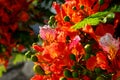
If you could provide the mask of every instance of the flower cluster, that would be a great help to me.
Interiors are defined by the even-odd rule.
[[[0,0],[0,66],[3,65],[7,66],[8,63],[10,58],[12,58],[12,61],[10,59],[10,62],[13,62],[17,54],[15,53],[22,53],[21,55],[25,53],[29,48],[29,50],[31,49],[30,47],[33,42],[38,40],[35,40],[35,38],[37,38],[36,34],[38,34],[38,30],[37,32],[36,30],[38,27],[36,25],[37,23],[44,24],[47,22],[48,16],[52,15],[54,13],[50,11],[50,9],[51,7],[48,8],[48,6],[51,6],[51,1],[41,0],[11,0],[13,1],[7,0]],[[35,32],[35,35],[34,32],[32,31],[36,31]],[[44,12],[48,11],[47,12],[47,13]]]
[[[21,24],[24,23],[28,21],[29,19],[29,14],[27,13],[29,5],[30,4],[32,0],[26,1],[28,0],[11,0],[13,1],[5,0],[0,0],[0,65],[2,64],[6,66],[11,55],[13,48],[17,48],[18,52],[20,52],[24,49],[24,45],[19,43],[20,41],[18,39],[19,36],[18,36],[17,32],[24,32],[22,31],[27,28],[24,27],[20,27],[24,25]],[[30,32],[30,28],[29,30],[28,27],[26,31]],[[17,45],[18,44],[20,45]]]
[[[51,16],[49,21],[48,24],[50,25],[46,25],[42,27],[40,27],[39,35],[41,40],[42,40],[42,44],[38,43],[32,45],[33,49],[37,52],[35,54],[31,54],[30,52],[26,53],[26,56],[32,59],[35,63],[34,67],[33,68],[36,73],[37,74],[30,79],[33,80],[112,80],[116,80],[120,78],[120,45],[119,36],[116,30],[119,27],[120,23],[120,14],[117,8],[118,6],[113,4],[112,6],[116,6],[114,9],[110,8],[106,10],[109,6],[111,7],[111,0],[85,0],[87,1],[81,0],[66,0],[66,2],[65,3],[61,5],[55,2],[54,1],[53,6],[55,9],[57,14],[55,16]]]

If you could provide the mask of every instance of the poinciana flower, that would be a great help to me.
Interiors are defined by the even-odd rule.
[[[63,28],[68,27],[82,20],[86,17],[87,17],[92,14],[98,12],[100,9],[100,11],[104,10],[109,6],[110,0],[104,0],[104,3],[101,5],[98,0],[86,0],[88,1],[80,0],[67,0],[65,3],[60,6],[60,5],[54,2],[53,5],[53,7],[55,7],[57,14],[55,17],[58,23],[58,27],[59,25],[63,27]]]
[[[109,57],[112,61],[115,57],[117,52],[118,52],[119,48],[119,44],[120,44],[119,40],[116,40],[115,37],[114,39],[110,33],[106,33],[105,35],[101,37],[99,42],[101,47],[102,47],[104,51],[106,51],[109,55]]]
[[[114,71],[114,76],[113,76],[113,80],[116,80],[118,78],[118,75],[120,70],[120,63],[119,62],[120,61],[118,57],[119,57],[119,47],[120,45],[119,44],[120,44],[119,39],[115,39],[115,38],[113,38],[113,36],[110,33],[106,33],[105,35],[100,38],[100,45],[104,51],[106,51],[108,53],[103,55],[107,55],[108,58],[110,59],[107,61],[107,57],[106,60],[102,61],[103,62],[105,61],[105,64],[108,65],[108,62],[110,60],[111,62],[108,68],[106,68],[108,70],[110,69],[110,66],[112,70],[112,73]],[[105,58],[105,56],[104,57]],[[107,64],[106,63],[107,62]],[[117,76],[115,77],[115,76]],[[111,71],[111,70],[110,70]]]
[[[92,56],[94,57],[91,57],[87,60],[86,65],[87,69],[93,71],[94,71],[94,70],[97,65],[97,61],[96,56]],[[92,63],[91,64],[91,62],[92,62]]]
[[[55,40],[57,34],[56,30],[52,29],[51,29],[49,25],[44,25],[46,26],[40,27],[40,36],[43,40],[47,40],[52,42],[53,41]]]
[[[98,52],[96,56],[97,63],[100,68],[104,70],[107,70],[108,69],[109,71],[110,67],[110,66],[108,62],[107,57],[104,52]]]
[[[61,5],[54,2],[53,5],[56,10],[57,14],[56,13],[55,17],[50,17],[50,21],[54,23],[51,24],[47,23],[51,26],[44,26],[40,28],[40,36],[43,40],[43,44],[39,46],[39,50],[38,48],[34,49],[38,52],[34,55],[36,55],[38,59],[39,60],[35,62],[35,66],[38,65],[40,69],[38,69],[38,73],[36,74],[40,74],[43,80],[47,79],[54,80],[80,80],[78,79],[87,80],[109,80],[113,78],[117,79],[119,75],[120,67],[120,60],[119,58],[120,54],[119,43],[119,39],[116,39],[112,36],[114,35],[116,26],[118,27],[118,25],[119,19],[115,19],[115,23],[111,23],[114,22],[114,16],[115,16],[114,12],[108,11],[103,12],[99,12],[97,11],[102,11],[108,8],[110,1],[111,0],[86,0],[88,1],[80,0],[66,0],[66,2],[65,3]],[[113,21],[109,22],[109,19]]]
[[[80,37],[79,36],[75,34],[73,38],[73,34],[72,36],[67,33],[62,32],[58,30],[51,29],[50,27],[46,26],[40,28],[40,35],[43,40],[45,40],[42,45],[41,48],[43,48],[43,51],[39,51],[41,53],[36,54],[36,55],[38,58],[38,63],[40,63],[42,67],[45,71],[46,74],[50,74],[47,76],[43,76],[46,78],[54,80],[54,79],[58,80],[62,75],[63,77],[63,72],[65,68],[69,68],[73,65],[73,61],[69,57],[71,53],[74,53],[75,57],[76,55],[76,60],[78,61],[80,57],[77,56],[82,56],[83,54],[83,48],[81,44],[79,43],[80,39]],[[70,38],[68,40],[67,38],[67,34],[68,34]],[[38,51],[38,50],[38,48],[35,48],[33,44],[34,49]],[[63,39],[61,41],[61,38],[65,38]],[[51,40],[52,38],[52,42]],[[56,79],[55,77],[56,75]]]

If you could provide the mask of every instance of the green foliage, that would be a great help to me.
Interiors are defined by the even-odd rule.
[[[110,17],[108,16],[112,14],[113,15],[109,18],[113,18],[112,19],[115,17],[113,12],[106,11],[104,12],[98,12],[84,19],[80,22],[79,22],[76,24],[72,26],[72,28],[77,29],[79,29],[85,27],[85,25],[88,25],[86,24],[93,26],[95,26],[99,24],[100,22],[105,23],[107,22],[107,19],[106,20],[105,22],[104,20],[105,16],[107,18],[110,19],[107,17]]]
[[[111,9],[112,12],[120,12],[120,5],[114,5]]]
[[[4,65],[0,65],[0,77],[2,77],[4,71],[5,73],[6,71],[6,69]]]
[[[88,17],[89,18],[101,18],[106,16],[109,12],[107,11],[103,12],[98,12]]]
[[[72,27],[72,28],[77,29],[83,28],[86,24],[92,25],[93,26],[98,25],[100,21],[99,18],[85,18],[83,21],[79,22],[73,26]]]
[[[14,54],[13,61],[12,60],[13,64],[15,64],[26,61],[26,57],[25,59],[24,55],[18,53],[17,52],[15,56]]]

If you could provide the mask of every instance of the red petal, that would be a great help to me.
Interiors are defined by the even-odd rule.
[[[58,14],[60,11],[60,5],[55,2],[54,1],[52,6],[55,8],[55,9]]]
[[[87,69],[93,71],[94,71],[95,68],[97,64],[96,56],[92,56],[94,57],[91,57],[87,60],[86,65]]]
[[[41,52],[45,49],[41,48],[43,47],[38,45],[33,45],[33,47],[36,51]]]
[[[109,68],[108,61],[107,60],[107,56],[105,56],[105,54],[101,52],[98,52],[96,56],[97,57],[96,60],[97,58],[97,63],[99,66],[100,68],[101,66],[101,69],[105,70]]]

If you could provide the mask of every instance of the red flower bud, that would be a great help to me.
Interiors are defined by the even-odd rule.
[[[41,52],[44,50],[41,46],[37,45],[33,45],[33,47],[36,51]]]

